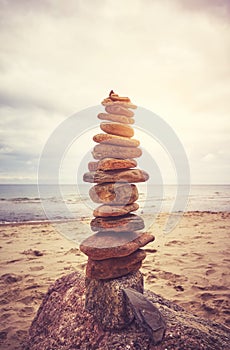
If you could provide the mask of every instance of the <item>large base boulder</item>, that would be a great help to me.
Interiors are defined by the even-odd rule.
[[[230,342],[230,330],[226,327],[194,316],[175,304],[170,302],[147,290],[144,294],[160,311],[166,321],[167,327],[165,336],[162,342],[158,345],[153,345],[152,341],[145,329],[135,318],[127,328],[121,330],[111,331],[104,331],[95,320],[85,309],[85,280],[83,276],[76,272],[63,277],[56,281],[50,288],[47,293],[29,330],[29,338],[25,350],[73,350],[77,349],[84,350],[161,350],[165,349],[172,350],[228,350]]]

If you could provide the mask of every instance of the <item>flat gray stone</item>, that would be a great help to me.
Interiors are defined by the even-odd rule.
[[[121,231],[125,232],[126,231],[136,231],[141,230],[145,227],[143,219],[139,216],[134,214],[128,214],[128,215],[120,217],[104,217],[106,218],[98,217],[92,219],[90,223],[92,231],[102,231],[106,232],[111,231],[119,232]]]
[[[120,146],[112,144],[107,144],[101,143],[103,144],[97,144],[94,148],[92,154],[94,158],[94,159],[98,159],[100,160],[106,158],[121,158],[125,159],[130,158],[137,158],[141,156],[142,154],[142,150],[138,147],[130,147]]]
[[[108,104],[106,105],[105,110],[107,113],[112,114],[123,115],[128,117],[132,117],[134,116],[134,112],[133,112],[128,109],[124,107],[118,102],[118,104],[114,103],[108,105]]]
[[[97,117],[102,120],[105,120],[117,122],[127,124],[134,124],[134,119],[131,117],[124,116],[120,115],[104,113],[99,113]]]
[[[120,146],[133,147],[137,147],[140,145],[140,141],[132,138],[130,138],[114,135],[106,133],[101,133],[93,136],[93,140],[98,143],[111,144]]]
[[[99,171],[101,170],[96,171],[88,172],[83,175],[83,180],[86,182],[93,183],[124,182],[135,183],[148,181],[149,177],[148,173],[142,170],[138,169],[129,169],[127,170],[119,170]]]
[[[96,217],[117,217],[129,214],[130,213],[139,209],[139,207],[138,203],[134,202],[134,203],[123,205],[117,205],[107,204],[103,204],[98,207],[94,209],[93,214]]]
[[[152,343],[155,345],[159,344],[163,340],[165,333],[166,329],[166,325],[165,321],[157,307],[141,293],[140,293],[133,289],[124,289],[125,294],[127,297],[134,312],[136,320],[144,327],[145,327],[152,340]]]

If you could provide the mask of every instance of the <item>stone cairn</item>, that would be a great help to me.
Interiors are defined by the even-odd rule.
[[[135,158],[141,157],[140,141],[133,139],[134,131],[130,125],[134,124],[134,112],[131,110],[137,107],[126,97],[121,97],[111,91],[108,97],[101,102],[105,109],[106,113],[99,113],[98,118],[102,120],[100,127],[103,132],[92,137],[97,144],[94,148],[92,154],[96,161],[89,162],[88,167],[89,171],[83,175],[84,182],[97,183],[89,191],[90,198],[94,202],[100,204],[93,212],[94,218],[90,223],[92,231],[97,232],[83,241],[80,246],[81,251],[89,257],[86,268],[86,293],[85,308],[92,314],[103,329],[122,329],[131,323],[134,317],[134,312],[127,301],[124,289],[131,289],[143,294],[143,276],[139,270],[146,255],[145,250],[139,249],[154,240],[154,236],[144,231],[144,221],[140,216],[133,214],[139,207],[136,201],[138,197],[138,190],[135,183],[148,181],[149,175],[144,171],[136,168],[137,164]]]

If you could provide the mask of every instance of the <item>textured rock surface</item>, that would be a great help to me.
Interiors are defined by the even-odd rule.
[[[100,125],[101,130],[107,133],[119,136],[127,137],[131,137],[134,136],[134,129],[130,126],[125,124],[114,122],[101,122]]]
[[[146,256],[146,252],[140,249],[127,256],[118,258],[113,258],[101,260],[94,260],[88,259],[86,270],[86,276],[90,278],[99,279],[106,279],[115,278],[127,275],[128,273],[136,271],[141,267],[141,262]]]
[[[138,199],[138,191],[137,187],[133,184],[121,183],[102,183],[104,184],[99,184],[94,186],[89,190],[89,194],[92,201],[96,203],[104,203],[116,205],[123,205],[130,204],[134,202]]]
[[[163,350],[228,350],[230,341],[230,333],[229,329],[219,324],[208,321],[194,316],[175,304],[149,291],[145,292],[145,296],[157,306],[163,315],[167,325],[166,334],[163,342],[159,345],[153,346],[145,330],[134,320],[128,328],[118,331],[103,331],[99,325],[93,320],[93,316],[84,310],[84,300],[85,284],[83,276],[78,273],[73,273],[57,280],[55,284],[51,286],[43,301],[35,318],[30,328],[28,343],[23,350],[72,350],[76,349],[85,350]]]
[[[104,144],[97,144],[94,148],[92,154],[95,160],[96,159],[101,159],[110,157],[113,158],[125,158],[123,159],[130,158],[136,158],[141,156],[142,155],[142,151],[140,148],[136,147],[131,147],[114,145],[106,144],[102,143]]]
[[[142,261],[138,262],[121,266],[120,261],[116,266],[112,265],[112,268],[108,268],[111,266],[106,264],[106,260],[111,260],[109,259],[105,259],[98,261],[94,260],[94,264],[92,264],[92,260],[88,260],[86,270],[86,277],[89,278],[99,280],[106,280],[119,278],[123,276],[127,276],[128,274],[136,272],[141,268],[142,264]],[[100,264],[100,262],[103,262],[103,268]],[[113,258],[119,260],[124,258]]]
[[[144,223],[143,219],[139,216],[134,214],[128,214],[128,215],[121,217],[110,217],[104,218],[98,217],[93,219],[90,224],[93,231],[110,231],[112,230],[116,232],[125,231],[133,231],[142,230],[144,227]]]
[[[103,113],[99,113],[98,116],[99,119],[104,120],[112,121],[127,124],[134,124],[134,119],[126,116],[113,114]]]
[[[143,182],[147,181],[149,177],[147,173],[145,171],[138,169],[129,169],[127,170],[113,170],[105,172],[99,171],[92,172],[88,172],[84,174],[83,179],[86,182],[95,183],[116,182],[128,182],[132,183]]]
[[[134,232],[112,232],[99,232],[89,237],[82,242],[80,246],[81,251],[92,259],[95,260],[101,260],[116,257],[121,257],[129,255],[138,249],[144,246],[150,242],[154,240],[154,236],[148,233]]]
[[[138,210],[139,206],[137,203],[132,203],[130,204],[117,206],[113,205],[108,205],[104,204],[98,207],[93,211],[93,215],[96,217],[103,217],[116,216],[120,216],[125,215],[131,212]]]
[[[104,158],[99,161],[95,162],[90,162],[88,163],[88,167],[89,171],[104,170],[110,170],[125,169],[134,168],[138,165],[137,164],[136,160],[132,159],[124,159]]]
[[[138,271],[119,278],[108,280],[98,280],[86,278],[85,282],[86,286],[85,307],[93,316],[96,322],[99,323],[104,330],[113,329],[122,329],[131,323],[134,318],[134,313],[130,305],[126,302],[126,298],[123,292],[122,288],[132,288],[141,293],[143,293],[143,277],[140,271]]]
[[[115,135],[107,134],[108,133],[104,133],[102,134],[97,134],[93,136],[93,140],[98,143],[102,143],[118,145],[122,146],[133,147],[137,147],[140,145],[140,141],[132,138],[123,137]]]

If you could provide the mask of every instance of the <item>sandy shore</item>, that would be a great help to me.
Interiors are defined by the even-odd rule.
[[[152,230],[156,238],[154,242],[145,247],[148,253],[141,270],[145,278],[145,289],[149,289],[177,303],[195,314],[230,326],[229,287],[230,283],[229,268],[230,258],[229,254],[230,218],[230,213],[191,212],[186,213],[175,229],[168,235],[162,234],[167,214],[160,214]],[[0,226],[1,241],[0,246],[1,259],[0,264],[0,329],[0,349],[18,350],[23,348],[22,344],[32,320],[50,284],[61,276],[76,270],[84,271],[87,259],[79,250],[76,243],[68,240],[58,233],[53,225],[45,223],[31,224]],[[76,232],[83,236],[89,229],[87,220],[83,223],[74,222],[61,224],[63,231]]]

